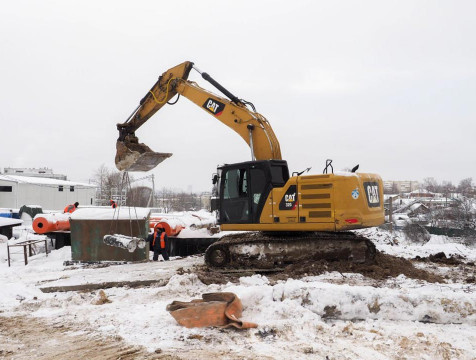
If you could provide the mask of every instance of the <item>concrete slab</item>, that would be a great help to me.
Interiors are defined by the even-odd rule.
[[[203,256],[195,256],[168,261],[135,263],[115,265],[99,268],[83,268],[72,271],[69,275],[57,280],[44,282],[38,287],[41,291],[46,293],[53,292],[78,291],[83,291],[125,286],[136,287],[154,285],[162,286],[166,285],[171,277],[176,274],[178,269],[186,270],[191,268],[196,265],[200,265],[204,263]]]

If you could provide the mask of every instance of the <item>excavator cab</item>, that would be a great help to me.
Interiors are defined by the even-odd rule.
[[[225,165],[218,168],[219,180],[219,184],[218,188],[219,194],[218,222],[221,224],[242,224],[259,223],[261,214],[267,198],[271,190],[276,187],[283,187],[289,179],[289,173],[287,162],[283,160],[261,160]]]

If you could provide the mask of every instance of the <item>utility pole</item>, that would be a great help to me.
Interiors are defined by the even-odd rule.
[[[390,231],[393,232],[393,222],[392,218],[393,208],[393,199],[391,196],[389,199],[389,219],[390,227]]]
[[[152,185],[152,207],[155,207],[155,186],[154,175],[153,173],[151,177]]]

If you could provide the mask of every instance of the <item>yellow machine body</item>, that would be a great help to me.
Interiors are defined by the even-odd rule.
[[[241,224],[221,223],[221,230],[278,231],[327,231],[331,232],[370,227],[381,225],[384,221],[383,198],[383,184],[379,175],[364,173],[347,173],[342,175],[334,174],[298,176],[291,177],[283,187],[273,188],[267,198],[258,223]]]

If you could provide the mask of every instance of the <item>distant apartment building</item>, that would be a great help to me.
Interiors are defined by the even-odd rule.
[[[384,187],[384,192],[387,193],[391,194],[391,193],[395,194],[400,193],[408,193],[416,190],[419,189],[419,182],[417,181],[406,180],[404,181],[399,181],[385,180],[387,181],[383,181]]]
[[[59,180],[67,180],[67,176],[60,174],[53,174],[53,170],[45,167],[46,168],[4,168],[4,175],[21,176],[34,177],[38,177],[54,179]]]

